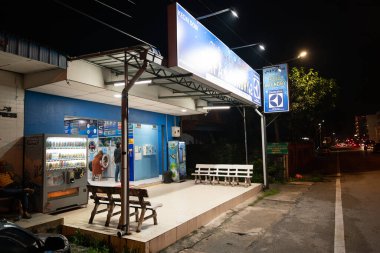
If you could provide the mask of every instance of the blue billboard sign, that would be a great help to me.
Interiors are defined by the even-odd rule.
[[[235,53],[185,10],[185,9],[177,3],[175,5],[175,18],[173,17],[174,13],[174,9],[169,9],[170,16],[173,20],[169,19],[169,27],[173,27],[169,31],[169,67],[179,67],[179,70],[183,70],[193,73],[193,78],[221,91],[226,92],[232,92],[231,96],[242,98],[246,101],[261,106],[260,77],[258,73],[254,70]]]
[[[281,64],[276,66],[271,67],[267,67],[263,69],[263,82],[264,104],[264,113],[270,113],[285,112],[289,111],[289,103],[288,80],[288,68],[287,64]]]

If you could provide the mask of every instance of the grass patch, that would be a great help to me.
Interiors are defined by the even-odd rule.
[[[106,242],[95,240],[92,238],[88,236],[81,233],[77,230],[75,234],[72,236],[68,237],[68,239],[71,245],[74,244],[75,246],[73,247],[72,252],[80,252],[99,253],[110,253],[112,252],[110,248],[106,245]],[[84,247],[86,251],[82,251],[83,249]],[[79,247],[75,247],[76,245],[81,246]]]
[[[95,239],[90,236],[84,234],[77,230],[75,234],[72,236],[68,237],[68,239],[70,243],[71,249],[71,253],[116,253],[107,243],[106,241],[95,240]],[[138,253],[141,252],[137,249],[132,249],[126,248],[121,252],[126,253]]]
[[[279,193],[281,191],[278,189],[272,188],[274,189],[271,189],[263,191],[253,203],[249,204],[249,206],[253,206],[258,202],[267,197],[275,195]]]

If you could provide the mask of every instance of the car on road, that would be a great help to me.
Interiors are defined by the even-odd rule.
[[[364,142],[364,147],[363,147],[365,151],[370,150],[372,150],[375,144],[375,141],[369,140],[368,140]]]
[[[380,153],[380,143],[376,143],[373,147],[373,153]]]

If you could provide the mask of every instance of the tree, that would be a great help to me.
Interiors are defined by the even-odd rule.
[[[337,85],[335,79],[327,79],[320,76],[318,72],[312,69],[306,70],[303,67],[299,68],[293,67],[289,74],[290,102],[290,109],[291,113],[303,114],[306,112],[308,116],[317,117],[334,108],[337,96]]]
[[[281,117],[283,123],[285,123],[282,129],[288,125],[290,136],[289,140],[296,140],[301,136],[313,136],[317,125],[326,113],[330,111],[335,107],[337,98],[338,88],[336,81],[332,79],[321,77],[318,72],[313,69],[308,69],[293,67],[289,74],[290,112],[285,117]]]

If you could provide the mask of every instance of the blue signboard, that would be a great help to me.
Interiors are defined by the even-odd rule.
[[[97,129],[97,121],[95,120],[81,119],[76,119],[74,120],[65,120],[64,123],[64,128],[65,134],[80,135],[87,135],[89,139],[90,138],[93,138],[98,136]]]
[[[98,133],[99,137],[119,136],[121,136],[121,122],[113,121],[102,120],[98,120]]]
[[[289,103],[288,80],[288,68],[287,64],[281,64],[276,66],[264,68],[263,71],[263,82],[264,104],[264,113],[270,113],[285,112],[289,111]]]
[[[235,95],[261,107],[260,80],[260,75],[254,70],[236,54],[177,3],[176,6],[176,16],[175,20],[176,24],[176,46],[177,50],[175,53],[177,57],[169,57],[169,59],[174,59],[174,62],[170,62],[171,67],[176,66],[194,74],[194,79],[200,79],[212,87],[221,88],[220,90],[231,92],[233,97]],[[172,49],[175,45],[173,42]]]

